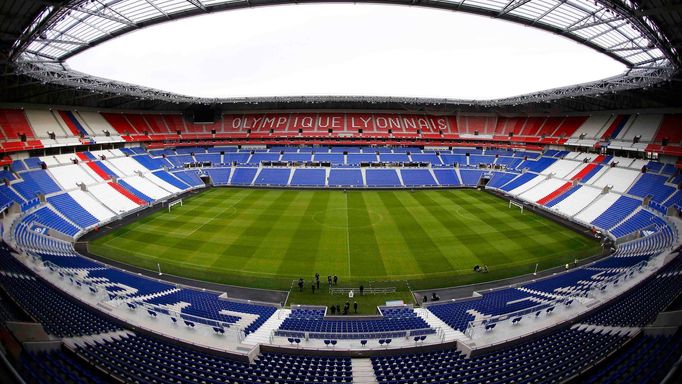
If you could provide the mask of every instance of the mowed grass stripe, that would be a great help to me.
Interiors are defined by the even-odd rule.
[[[213,266],[218,266],[229,264],[229,269],[247,271],[254,273],[276,274],[276,270],[277,266],[266,266],[266,268],[248,269],[244,268],[263,246],[274,245],[273,239],[268,239],[269,234],[274,229],[273,223],[277,218],[281,217],[281,211],[285,209],[295,198],[295,193],[279,190],[275,190],[269,195],[258,194],[257,204],[252,205],[259,208],[248,217],[243,218],[243,222],[240,226],[242,230],[240,234],[233,237],[235,239],[222,251],[223,259],[217,259]],[[265,199],[259,199],[265,196]],[[249,223],[244,226],[241,225]]]
[[[518,209],[508,209],[501,200],[487,194],[482,194],[482,200],[492,200],[488,203],[475,205],[458,201],[462,199],[470,201],[471,195],[467,194],[454,194],[450,190],[446,197],[451,201],[462,207],[469,215],[479,215],[483,220],[482,226],[486,226],[488,230],[481,230],[482,234],[489,231],[495,235],[483,236],[495,251],[491,250],[481,259],[481,263],[495,266],[518,265],[524,262],[532,263],[544,258],[553,258],[556,253],[563,254],[567,253],[567,248],[558,243],[553,236],[545,234],[556,232],[548,229],[556,227],[557,232],[566,232],[567,230],[555,223],[528,212],[522,214]],[[572,236],[579,237],[576,233],[570,232]],[[474,232],[473,236],[482,236]]]
[[[291,230],[286,241],[287,246],[282,255],[282,261],[279,265],[277,271],[280,275],[291,276],[301,276],[303,272],[308,272],[310,264],[316,264],[317,258],[324,259],[324,256],[319,254],[320,242],[323,235],[323,227],[319,225],[313,225],[309,220],[319,212],[326,212],[329,202],[330,196],[305,192],[298,197],[306,200],[305,207],[296,207],[302,210],[303,214],[297,223],[284,223],[291,226]],[[318,264],[318,269],[323,267]]]
[[[347,211],[348,219],[346,236],[348,236],[350,255],[349,259],[351,276],[347,276],[346,272],[342,273],[348,277],[356,276],[357,277],[386,276],[386,270],[377,239],[381,234],[376,234],[374,226],[378,221],[391,219],[387,215],[377,212],[377,207],[368,203],[367,199],[370,199],[372,192],[368,194],[363,192],[346,193]]]
[[[438,222],[434,220],[428,215],[414,215],[398,196],[406,196],[400,191],[385,193],[384,199],[391,214],[396,219],[400,233],[405,240],[420,268],[421,272],[425,274],[441,271],[452,268],[447,258],[438,246],[429,235],[428,228],[432,227]],[[415,257],[417,254],[421,257]]]
[[[306,215],[306,222],[302,225],[306,229],[312,229],[319,232],[317,239],[317,244],[306,236],[300,237],[296,240],[299,246],[306,249],[309,256],[314,262],[314,272],[320,273],[322,282],[326,284],[326,276],[344,276],[348,270],[348,261],[349,247],[347,234],[348,212],[346,208],[346,196],[340,193],[332,194],[318,194],[313,192],[319,204],[315,204],[316,210],[311,210],[310,215]]]
[[[469,260],[461,258],[456,254],[452,255],[459,260],[458,267],[470,269],[473,265],[480,264],[503,264],[509,260],[506,250],[509,244],[500,243],[500,234],[490,225],[485,221],[489,219],[490,211],[497,208],[486,205],[481,209],[480,201],[469,194],[483,194],[480,192],[467,190],[460,194],[453,194],[449,191],[441,191],[427,204],[432,211],[443,207],[449,214],[449,218],[453,223],[449,226],[452,236],[458,239],[464,249],[467,249],[472,256]]]
[[[516,209],[508,209],[506,201],[486,193],[473,190],[385,191],[320,191],[215,188],[185,200],[185,206],[174,209],[171,214],[160,212],[107,234],[91,243],[92,251],[106,257],[152,269],[160,262],[165,272],[226,283],[272,288],[287,289],[292,279],[303,277],[308,280],[318,271],[322,276],[337,274],[345,284],[355,284],[369,280],[410,280],[410,284],[421,288],[468,283],[531,271],[536,263],[547,268],[597,253],[598,243],[531,212],[521,213]],[[476,264],[489,264],[491,274],[472,274],[471,267]]]
[[[379,217],[377,213],[377,220],[373,227],[376,234],[376,239],[381,259],[387,274],[393,276],[404,274],[404,271],[411,271],[414,277],[423,276],[421,268],[413,251],[405,238],[401,236],[389,235],[400,233],[397,223],[403,218],[397,218],[392,215],[383,216]],[[365,193],[365,197],[369,206],[375,208],[377,212],[389,212],[381,192],[375,192],[373,193]]]
[[[476,236],[475,241],[487,241],[490,248],[486,256],[479,261],[483,264],[490,264],[490,259],[498,264],[502,264],[529,257],[528,250],[541,245],[535,238],[533,229],[524,222],[519,216],[521,212],[515,211],[517,217],[512,216],[513,212],[505,211],[506,207],[500,205],[500,201],[496,199],[485,204],[479,200],[472,200],[466,194],[456,195],[448,193],[446,198],[457,203],[457,198],[462,197],[468,200],[468,204],[460,204],[466,215],[476,216],[480,218],[485,229],[477,228],[480,232],[473,231],[470,236]],[[479,233],[488,233],[487,237]],[[508,223],[515,223],[513,227]],[[484,200],[489,196],[483,196]]]

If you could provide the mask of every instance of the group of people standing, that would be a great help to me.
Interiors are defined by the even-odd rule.
[[[343,311],[342,313],[341,308],[338,304],[330,306],[330,311],[332,316],[337,315],[348,315],[351,306],[350,301],[346,301],[346,302],[343,307]],[[355,314],[357,314],[358,309],[358,305],[357,301],[353,301],[353,309]]]
[[[349,298],[342,307],[338,304],[332,305],[329,307],[329,311],[332,316],[337,315],[349,315],[352,306],[354,314],[358,314],[358,302],[353,299],[353,292],[352,289],[349,293]],[[311,283],[311,289],[313,294],[320,289],[320,274],[315,272],[314,279]],[[327,283],[329,287],[338,285],[338,275],[327,275]],[[303,292],[305,285],[304,279],[300,277],[297,284],[300,292]],[[364,295],[364,287],[362,284],[359,289],[360,295]]]
[[[311,284],[312,294],[320,290],[320,274],[316,272],[314,280]],[[338,283],[338,275],[328,275],[327,280],[328,282],[328,286],[337,285]],[[302,292],[304,288],[305,283],[303,278],[301,277],[298,281],[299,292]]]

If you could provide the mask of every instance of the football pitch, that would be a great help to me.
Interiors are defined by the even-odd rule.
[[[153,270],[160,264],[162,272],[203,280],[260,288],[289,289],[293,280],[302,277],[307,281],[318,272],[326,285],[326,275],[337,275],[343,285],[404,283],[411,288],[430,288],[465,284],[508,277],[532,272],[537,262],[542,270],[596,254],[601,249],[597,242],[538,215],[508,207],[506,201],[484,192],[473,190],[372,191],[282,190],[215,188],[184,200],[184,206],[174,206],[171,212],[163,210],[100,237],[88,244],[93,254]],[[490,273],[473,273],[473,265],[487,265]]]

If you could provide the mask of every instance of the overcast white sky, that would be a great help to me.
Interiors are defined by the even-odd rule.
[[[624,72],[624,66],[608,57],[572,41],[540,30],[494,19],[454,12],[416,7],[360,4],[311,4],[264,7],[224,12],[164,23],[125,35],[88,50],[67,62],[73,69],[100,76],[192,96],[213,97],[320,95],[396,96],[483,99],[506,97],[613,76]]]

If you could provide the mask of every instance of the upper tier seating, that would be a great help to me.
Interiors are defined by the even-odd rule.
[[[450,140],[472,140],[508,146],[510,141],[532,150],[542,150],[542,145],[568,144],[592,149],[600,142],[610,148],[678,155],[682,153],[682,142],[673,132],[679,124],[679,114],[671,115],[636,113],[629,115],[556,116],[506,117],[460,114],[448,116],[431,116],[380,113],[374,114],[339,113],[269,113],[242,115],[226,114],[213,124],[199,125],[187,122],[178,114],[89,112],[83,111],[18,110],[4,109],[0,111],[0,145],[6,152],[48,147],[71,146],[87,143],[156,142],[176,140],[245,140],[249,144],[260,144],[263,139],[280,138],[287,140],[286,144],[295,145],[305,144],[302,140],[329,140],[324,145],[333,144],[352,137],[375,141],[379,144],[399,145],[409,141],[430,141],[439,146]],[[202,143],[192,145],[186,154],[203,152]],[[332,163],[343,164],[343,157],[333,157]],[[473,158],[469,164],[478,164],[484,158]],[[351,153],[358,147],[349,147],[345,152]],[[260,156],[256,156],[252,165],[257,165]],[[403,161],[404,156],[397,156],[395,161]],[[482,155],[471,152],[472,156]]]
[[[318,153],[316,152],[313,156],[313,161],[326,163],[330,163],[333,165],[343,165],[345,161],[344,160],[344,155],[341,153]]]
[[[667,178],[666,176],[657,175],[646,173],[641,175],[635,184],[629,189],[628,193],[632,195],[643,197],[652,196],[652,200],[660,203],[666,200],[675,190],[675,188],[670,186],[665,185]]]
[[[6,141],[19,141],[21,135],[25,135],[27,138],[34,139],[34,134],[22,110],[0,109],[0,134],[2,135],[2,139]]]
[[[312,160],[312,154],[313,153],[310,152],[306,153],[284,153],[281,157],[281,161],[296,162],[311,162]],[[359,156],[363,156],[361,155],[356,155]]]
[[[380,162],[391,163],[405,163],[410,162],[410,160],[407,154],[391,154],[383,153],[379,155],[379,160]]]

